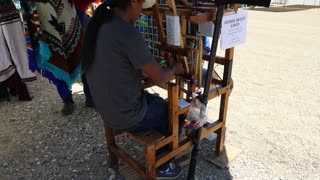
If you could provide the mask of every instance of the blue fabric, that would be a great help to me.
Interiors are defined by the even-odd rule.
[[[38,67],[41,68],[45,67],[45,66],[51,57],[51,55],[52,55],[50,50],[48,44],[44,43],[43,41],[39,41],[39,47],[35,49],[36,59]]]
[[[36,61],[36,59],[34,55],[34,51],[32,49],[28,49],[27,51],[29,60],[29,69],[33,72],[35,72],[38,68]]]
[[[163,134],[167,134],[168,132],[169,121],[168,106],[167,102],[163,99],[161,97],[150,94],[146,92],[145,91],[145,95],[147,100],[147,111],[143,119],[135,126],[134,127],[127,130],[126,131],[130,132],[134,132],[148,129],[153,128],[157,130]],[[180,114],[179,119],[179,136],[182,130],[185,118],[185,116]],[[163,153],[169,150],[169,146],[167,145],[158,150],[156,153],[158,155]],[[173,160],[171,159],[164,164],[160,167],[168,167],[169,163]]]
[[[71,92],[71,84],[69,85],[63,80],[59,79],[48,69],[51,69],[46,67],[47,62],[51,57],[51,52],[49,49],[48,45],[42,41],[39,41],[39,47],[35,49],[34,54],[35,52],[35,56],[34,58],[33,52],[28,50],[29,60],[29,64],[30,68],[33,72],[38,71],[42,76],[46,78],[57,87],[58,92],[60,96],[63,100],[67,99],[70,96]]]
[[[71,89],[71,85],[78,79],[79,79],[82,74],[82,64],[81,64],[70,74],[55,66],[48,62],[51,56],[51,52],[49,48],[48,44],[44,43],[43,41],[39,41],[39,47],[35,49],[36,58],[37,64],[37,68],[46,71],[51,72],[51,73],[55,78],[56,79],[64,81],[69,89]]]
[[[203,38],[203,42],[204,48],[205,50],[210,51],[211,49],[209,37],[205,36]]]
[[[77,10],[77,14],[80,20],[82,28],[86,29],[88,22],[88,15],[84,12],[86,11],[82,11],[78,9],[75,10]]]
[[[144,93],[147,101],[147,111],[143,119],[134,127],[127,130],[131,132],[145,130],[145,129],[154,128],[158,130],[163,133],[167,132],[168,128],[168,107],[167,102],[160,97],[148,93]]]
[[[168,131],[169,118],[168,109],[168,104],[165,100],[158,96],[156,96],[147,92],[144,92],[147,102],[147,111],[145,115],[141,121],[136,125],[132,128],[126,130],[126,131],[133,132],[153,128],[157,129],[157,130],[165,135]],[[183,115],[179,115],[179,133],[180,133],[183,126],[184,121],[185,117]]]
[[[55,76],[50,72],[45,70],[41,70],[40,73],[41,73],[43,77],[47,78],[49,81],[50,82],[54,84],[57,88],[59,94],[62,99],[65,100],[70,96],[71,92],[71,91],[65,82],[61,80],[55,78]]]

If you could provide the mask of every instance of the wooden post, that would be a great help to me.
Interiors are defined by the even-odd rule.
[[[199,50],[198,54],[199,52],[197,59],[197,73],[198,71],[197,77],[198,75],[197,79],[198,83],[197,82],[198,86],[200,86],[201,88],[202,84],[202,65],[203,49],[203,43],[202,36],[199,40]]]
[[[176,77],[177,84],[179,84],[179,98],[183,98],[184,92],[182,90],[184,87],[185,82],[180,78],[178,77]]]
[[[160,41],[161,45],[166,45],[167,43],[166,44],[165,34],[162,22],[162,17],[159,10],[159,6],[157,2],[158,1],[156,1],[153,7],[153,13],[156,23],[158,30]]]
[[[116,155],[112,152],[112,148],[113,146],[117,146],[115,142],[113,131],[113,129],[112,129],[105,123],[104,122],[105,133],[107,142],[107,146],[109,154],[109,158],[110,162],[112,168],[117,169],[118,167],[118,159]]]
[[[222,127],[216,132],[217,134],[216,155],[218,156],[222,153],[224,144],[225,136],[225,128],[227,113],[228,105],[228,101],[231,90],[228,90],[226,93],[221,96],[220,105],[219,118],[219,122],[222,122]],[[225,57],[224,72],[222,84],[224,87],[229,85],[230,81],[231,81],[232,65],[233,60],[234,48],[231,48],[226,50]]]
[[[174,150],[178,148],[179,141],[178,132],[179,127],[178,118],[178,85],[176,84],[169,84],[168,87],[168,95],[169,121],[169,131],[172,135],[173,136],[173,140],[171,146],[172,150]]]
[[[145,148],[145,156],[146,174],[147,180],[155,180],[156,178],[156,170],[155,163],[156,165],[155,152],[155,147],[154,145],[150,145]]]

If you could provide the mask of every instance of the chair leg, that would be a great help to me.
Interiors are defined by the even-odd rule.
[[[105,132],[107,143],[107,148],[108,148],[110,164],[112,168],[117,169],[118,167],[118,158],[112,151],[112,147],[116,147],[115,138],[114,139],[113,129],[111,128],[106,124],[104,124]]]
[[[156,170],[155,165],[156,161],[155,150],[155,146],[153,145],[146,147],[145,152],[146,150],[145,156],[146,170],[146,174],[147,180],[155,180],[156,178]]]

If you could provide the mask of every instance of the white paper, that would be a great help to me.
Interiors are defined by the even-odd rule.
[[[200,23],[199,26],[199,31],[201,36],[204,36],[213,37],[214,27],[214,23],[212,22],[207,22],[203,23]]]
[[[179,99],[178,105],[179,103],[179,108],[183,108],[190,105],[190,103],[183,99]]]
[[[241,44],[245,43],[246,39],[247,25],[247,11],[242,11],[228,15],[223,16],[221,32],[220,48],[223,50],[223,49],[227,49]]]
[[[179,16],[171,16],[167,15],[166,18],[166,28],[167,38],[167,42],[169,45],[180,46],[181,35],[180,24]]]
[[[217,134],[215,133],[213,133],[206,137],[207,140],[212,141],[216,139],[217,138]]]

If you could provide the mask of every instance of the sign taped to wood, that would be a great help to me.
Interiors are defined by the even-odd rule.
[[[226,49],[245,43],[246,39],[247,27],[247,11],[239,11],[239,12],[224,16],[222,22],[220,45],[221,50],[222,49]]]

